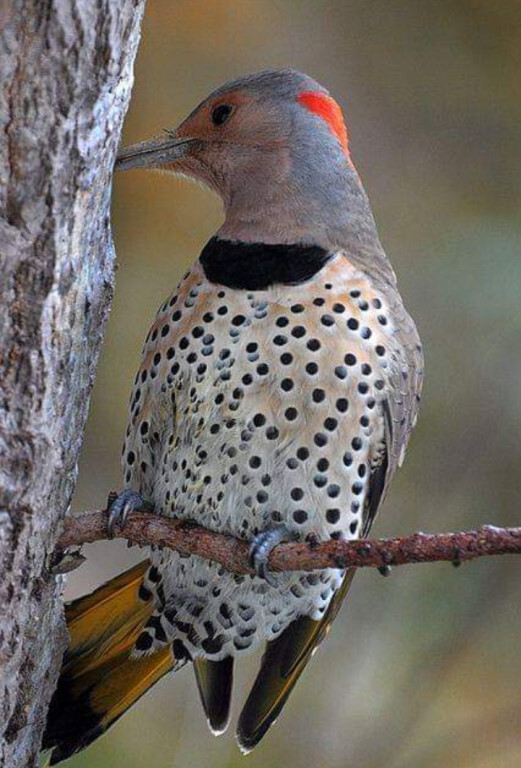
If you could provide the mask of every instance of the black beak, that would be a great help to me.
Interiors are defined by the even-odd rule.
[[[159,168],[172,163],[188,154],[193,146],[198,143],[196,139],[182,138],[169,135],[153,138],[122,149],[116,157],[115,170],[126,170],[138,168]]]

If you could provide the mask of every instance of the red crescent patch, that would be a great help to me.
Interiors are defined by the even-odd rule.
[[[321,93],[312,91],[304,91],[299,93],[297,99],[304,107],[324,120],[327,124],[329,128],[339,141],[346,155],[349,156],[348,137],[347,131],[342,111],[336,101],[331,97]]]

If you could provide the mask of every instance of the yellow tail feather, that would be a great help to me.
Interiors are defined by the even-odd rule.
[[[66,618],[70,639],[64,663],[65,668],[77,667],[79,675],[96,665],[101,659],[105,662],[109,656],[114,656],[133,645],[143,626],[153,611],[153,601],[146,602],[139,599],[138,591],[150,562],[145,560],[100,587],[93,592],[74,601],[66,606]]]
[[[139,598],[139,590],[148,565],[145,561],[107,583],[91,594],[76,600],[65,609],[70,638],[57,690],[52,700],[44,741],[44,749],[53,748],[50,765],[55,765],[86,746],[106,730],[156,682],[175,666],[170,645],[147,657],[132,658],[130,654],[139,634],[154,608],[153,600],[144,601]]]

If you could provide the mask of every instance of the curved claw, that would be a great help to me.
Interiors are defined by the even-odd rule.
[[[276,527],[268,529],[256,535],[253,539],[250,546],[249,553],[250,563],[254,569],[256,574],[272,586],[277,586],[276,578],[272,575],[268,569],[268,563],[269,557],[273,549],[280,543],[293,540],[293,535],[285,525],[281,525]]]
[[[120,493],[109,507],[109,511],[107,528],[109,539],[114,537],[116,525],[123,529],[127,520],[129,513],[133,511],[153,511],[153,505],[142,498],[140,494],[132,490],[126,489]]]

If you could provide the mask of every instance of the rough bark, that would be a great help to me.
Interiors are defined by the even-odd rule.
[[[0,399],[0,765],[16,768],[38,765],[38,751],[48,702],[58,673],[65,637],[58,583],[49,573],[49,562],[56,543],[60,520],[71,500],[93,378],[113,290],[114,254],[109,222],[110,179],[122,122],[130,96],[133,62],[139,35],[144,0],[3,0],[0,9]]]
[[[271,571],[310,570],[326,568],[373,567],[384,569],[393,566],[415,563],[449,561],[455,565],[479,557],[506,554],[521,554],[521,528],[501,528],[493,526],[485,526],[477,530],[455,533],[424,534],[420,533],[391,539],[295,543],[281,544],[274,549],[269,558],[269,567]],[[142,546],[151,545],[171,548],[185,555],[194,554],[219,563],[229,571],[241,574],[253,574],[249,559],[249,546],[247,542],[224,534],[212,532],[192,523],[143,512],[132,512],[123,528],[115,527],[114,536]],[[59,540],[57,554],[67,548],[108,538],[107,511],[96,510],[68,517],[64,522],[64,528]]]

